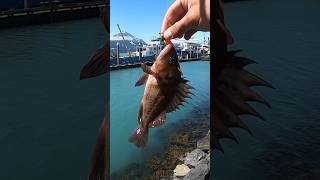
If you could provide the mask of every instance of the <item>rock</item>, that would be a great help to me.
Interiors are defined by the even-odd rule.
[[[174,170],[174,176],[178,177],[182,177],[189,173],[190,169],[189,167],[183,164],[181,165],[177,165],[175,169]]]
[[[196,166],[201,159],[207,156],[207,154],[201,150],[200,149],[196,149],[191,152],[186,154],[185,161],[184,159],[184,164],[194,166]]]
[[[210,169],[210,165],[209,165],[207,160],[201,160],[197,166],[189,171],[189,173],[182,179],[185,180],[204,180],[207,174],[209,173]]]
[[[182,133],[184,134],[175,134],[171,135],[169,141],[170,139],[170,143],[174,145],[178,145],[185,146],[189,144],[189,134],[188,134]]]
[[[208,166],[210,170],[210,161],[206,159],[203,159],[199,161],[197,165],[197,166],[201,164],[205,164],[208,165]]]
[[[203,138],[197,141],[197,148],[201,149],[202,150],[209,150],[210,148],[210,130],[209,130],[206,136]]]
[[[209,162],[211,157],[210,155],[210,151],[209,151],[206,158]]]

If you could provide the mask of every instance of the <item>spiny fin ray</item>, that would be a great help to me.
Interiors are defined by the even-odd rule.
[[[178,107],[183,104],[186,100],[184,99],[189,98],[190,98],[190,94],[194,94],[189,90],[193,88],[193,87],[188,84],[189,81],[182,78],[182,79],[177,88],[175,92],[174,96],[172,100],[169,104],[167,108],[166,112],[171,112],[176,110],[180,108]]]
[[[256,62],[250,59],[236,56],[236,53],[240,52],[240,50],[237,50],[228,52],[224,59],[219,73],[214,79],[217,83],[214,88],[213,103],[213,129],[211,139],[212,148],[217,149],[224,152],[219,139],[225,138],[234,139],[237,143],[237,140],[230,130],[232,128],[240,128],[246,130],[248,133],[253,134],[248,127],[239,117],[239,115],[246,114],[252,115],[262,119],[264,118],[252,107],[247,103],[250,101],[255,101],[264,104],[269,107],[271,107],[269,103],[260,95],[250,88],[252,86],[264,86],[274,88],[272,85],[258,76],[244,69],[243,68],[251,64],[256,64]]]

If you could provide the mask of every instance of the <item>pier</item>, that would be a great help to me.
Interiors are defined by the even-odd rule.
[[[134,63],[120,64],[114,65],[110,65],[110,70],[117,70],[133,68],[141,67],[141,64],[146,63],[144,64],[151,65],[154,63],[154,60],[152,61],[138,62]],[[192,58],[188,59],[180,59],[179,62],[184,62],[201,61],[206,61],[209,59],[203,58]]]
[[[80,3],[75,3],[51,4],[38,7],[31,7],[31,0],[24,0],[24,9],[15,9],[3,11],[0,12],[0,28],[29,25],[55,22],[71,20],[98,17],[100,14],[100,8],[106,7],[103,1],[99,1]]]

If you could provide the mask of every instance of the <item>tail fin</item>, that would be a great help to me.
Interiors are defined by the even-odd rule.
[[[145,148],[147,146],[148,138],[148,128],[138,128],[134,133],[129,139],[129,142],[134,143],[135,143],[136,146],[140,148]]]

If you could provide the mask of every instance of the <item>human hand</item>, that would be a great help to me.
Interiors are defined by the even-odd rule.
[[[186,40],[190,39],[195,32],[200,31],[210,31],[210,0],[176,0],[170,7],[167,11],[166,15],[165,15],[162,27],[162,31],[165,39],[168,40],[176,38],[180,38],[184,37]]]

